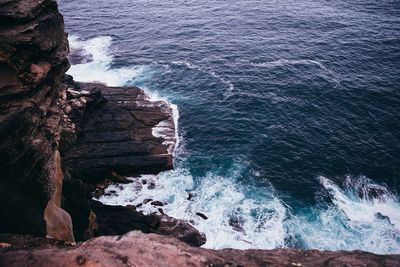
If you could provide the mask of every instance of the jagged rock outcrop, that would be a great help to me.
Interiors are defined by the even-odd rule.
[[[97,226],[94,232],[94,236],[111,235],[122,235],[134,230],[139,230],[144,233],[157,233],[174,237],[190,245],[198,247],[206,243],[206,237],[192,226],[181,220],[173,218],[164,214],[160,215],[155,214],[145,215],[143,213],[136,211],[135,207],[111,206],[103,204],[97,201],[91,201],[90,206],[91,208],[97,216]]]
[[[79,138],[77,144],[65,153],[64,160],[65,165],[71,175],[76,178],[93,183],[100,181],[108,177],[114,172],[121,174],[134,174],[155,173],[173,168],[173,153],[175,133],[172,109],[165,101],[152,101],[141,89],[134,87],[110,87],[97,83],[78,83],[76,92],[91,95],[101,94],[104,99],[102,103],[84,113],[79,126]],[[158,136],[154,132],[162,127],[163,135]],[[71,104],[79,107],[82,103],[71,102]],[[86,97],[85,103],[92,98]]]
[[[73,241],[72,232],[72,225],[68,223],[69,215],[60,208],[63,175],[58,151],[63,113],[57,104],[60,96],[65,88],[59,81],[69,66],[67,58],[68,50],[68,42],[64,29],[63,18],[58,11],[56,2],[51,0],[0,0],[0,7],[0,158],[0,233],[21,233],[42,236],[46,235],[58,238],[65,238]],[[63,228],[63,234],[59,236],[53,232],[54,227]]]
[[[215,267],[236,266],[291,266],[351,266],[356,267],[400,266],[400,255],[382,256],[360,251],[350,252],[330,252],[314,250],[306,251],[290,249],[260,250],[237,250],[233,249],[217,250],[212,250],[192,247],[173,238],[152,234],[145,234],[135,231],[122,236],[111,236],[95,238],[79,245],[74,247],[63,247],[58,244],[53,245],[47,241],[45,245],[36,244],[40,248],[35,248],[33,241],[29,241],[32,246],[21,249],[21,241],[14,249],[12,245],[0,250],[0,266],[117,266],[138,266],[143,267],[162,266],[166,267],[187,266],[211,266]],[[3,240],[0,236],[0,242],[13,242],[10,238]]]
[[[78,240],[85,240],[91,237],[95,232],[90,221],[92,211],[96,216],[97,220],[102,220],[96,213],[102,210],[93,211],[88,203],[95,185],[102,182],[106,179],[115,182],[128,182],[121,174],[155,173],[172,168],[172,155],[175,139],[175,132],[172,111],[168,104],[163,101],[152,101],[141,89],[134,87],[110,87],[97,83],[75,83],[70,76],[65,76],[64,81],[67,86],[66,96],[61,101],[63,110],[68,116],[68,127],[64,127],[61,134],[61,151],[65,170],[67,175],[64,181],[63,200],[63,206],[72,217],[75,236]],[[139,216],[124,231],[140,229]],[[116,232],[110,231],[95,231],[100,234],[110,234]],[[153,134],[156,129],[163,134],[158,136]],[[158,128],[161,123],[162,129]]]

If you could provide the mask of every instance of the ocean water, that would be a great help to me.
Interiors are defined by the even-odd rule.
[[[92,62],[72,66],[69,72],[78,81],[103,81],[111,85],[136,85],[147,90],[152,97],[165,99],[173,105],[179,139],[175,154],[175,170],[131,179],[153,181],[156,185],[155,189],[144,187],[138,191],[138,183],[107,188],[111,195],[100,199],[105,203],[122,205],[139,203],[148,197],[168,203],[162,209],[169,215],[187,220],[207,236],[206,248],[264,248],[291,247],[308,249],[349,250],[359,249],[381,254],[400,253],[400,52],[400,2],[396,0],[371,1],[367,0],[317,0],[225,1],[157,0],[75,1],[59,0],[59,7],[64,16],[71,47],[82,48],[93,56]],[[149,205],[142,205],[144,213],[157,212]],[[204,213],[209,219],[203,220],[196,212]],[[187,199],[190,192],[194,197]]]

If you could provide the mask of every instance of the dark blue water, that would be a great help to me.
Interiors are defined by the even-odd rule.
[[[155,178],[161,184],[157,194],[162,194],[170,204],[169,214],[189,220],[208,235],[207,247],[258,247],[262,248],[283,247],[338,249],[361,249],[381,253],[400,253],[400,205],[397,193],[400,186],[400,1],[375,1],[313,0],[295,1],[188,1],[127,1],[64,1],[58,1],[73,45],[82,46],[94,55],[95,62],[75,66],[70,70],[77,80],[100,80],[113,85],[136,84],[178,105],[180,144],[175,163],[176,171],[164,173]],[[193,214],[200,209],[209,215],[209,222],[202,222]],[[186,191],[194,192],[197,197],[192,204],[184,202]]]

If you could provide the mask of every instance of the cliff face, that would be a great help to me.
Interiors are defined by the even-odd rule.
[[[57,150],[62,122],[62,112],[58,105],[58,99],[64,88],[60,80],[69,66],[66,57],[68,53],[68,44],[67,37],[64,31],[63,19],[57,8],[56,2],[48,0],[38,1],[23,0],[19,1],[1,0],[0,5],[0,139],[0,201],[1,205],[0,214],[0,232],[20,233],[44,236],[50,232],[46,230],[46,219],[49,221],[47,225],[60,223],[64,225],[64,232],[58,236],[72,241],[70,219],[68,214],[60,208],[62,178],[60,156]],[[48,208],[44,216],[44,210]]]
[[[173,168],[172,155],[175,135],[171,109],[164,101],[152,101],[140,88],[113,88],[98,84],[78,84],[65,74],[69,66],[67,57],[69,50],[62,17],[54,0],[0,0],[0,152],[0,233],[11,233],[44,236],[66,241],[83,240],[106,233],[124,233],[136,229],[180,236],[185,240],[190,240],[193,235],[199,237],[197,245],[204,243],[204,237],[185,223],[180,233],[166,224],[162,225],[160,216],[148,217],[133,210],[125,213],[136,220],[121,227],[109,220],[103,209],[112,213],[115,208],[106,206],[96,207],[97,215],[89,204],[96,184],[107,179],[113,181],[122,174],[154,173]],[[161,122],[168,136],[153,136],[153,130]],[[102,222],[99,229],[97,221]]]

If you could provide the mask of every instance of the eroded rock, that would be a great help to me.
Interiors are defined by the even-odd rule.
[[[91,84],[80,83],[76,95],[83,91],[91,94],[97,91],[104,97],[105,101],[84,112],[82,121],[79,125],[80,137],[77,144],[66,153],[64,158],[66,166],[73,177],[90,182],[100,181],[115,172],[122,175],[132,175],[148,173],[152,174],[173,168],[173,158],[170,148],[170,144],[165,143],[165,138],[153,136],[153,128],[161,122],[166,120],[171,121],[173,116],[171,107],[163,101],[152,101],[141,89],[134,87],[108,87],[102,84]],[[83,109],[74,101],[71,105],[76,110]],[[171,135],[175,136],[173,127]]]
[[[72,248],[51,246],[39,247],[33,246],[29,248],[0,250],[0,266],[7,266],[82,266],[79,264],[86,264],[83,266],[136,266],[147,267],[158,266],[162,263],[163,267],[190,266],[212,266],[216,267],[235,266],[269,266],[273,267],[290,266],[329,266],[333,267],[354,266],[377,267],[383,266],[392,267],[399,266],[400,255],[392,255],[382,256],[360,251],[348,252],[332,252],[313,250],[306,251],[291,249],[257,250],[237,250],[233,249],[213,250],[192,247],[174,238],[152,234],[145,234],[135,231],[122,236],[108,236],[95,238]]]
[[[155,214],[145,215],[143,213],[136,211],[136,207],[111,206],[103,204],[97,201],[91,201],[90,207],[94,212],[96,214],[98,227],[94,232],[95,236],[106,235],[121,235],[133,230],[139,230],[145,233],[157,233],[174,237],[187,243],[194,246],[200,246],[204,244],[206,240],[205,235],[201,233],[193,227],[184,221],[173,218],[166,215],[159,215]]]
[[[41,236],[46,236],[46,223],[44,217],[45,209],[58,187],[54,172],[54,155],[58,148],[62,126],[63,111],[58,107],[58,101],[66,87],[59,81],[69,66],[67,58],[68,48],[67,36],[64,32],[63,18],[57,9],[57,3],[52,0],[14,0],[10,1],[0,1],[0,141],[0,204],[0,233],[20,233]],[[60,203],[55,202],[56,206]]]

